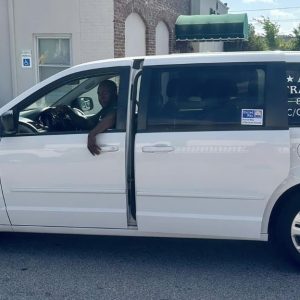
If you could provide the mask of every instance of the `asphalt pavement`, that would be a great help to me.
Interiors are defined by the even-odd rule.
[[[205,240],[113,237],[79,236],[28,234],[5,234],[0,234],[0,299],[130,299],[153,299],[157,300],[178,299],[300,299],[300,268],[279,257],[266,242]]]

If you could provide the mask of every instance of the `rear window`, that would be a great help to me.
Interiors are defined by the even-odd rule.
[[[147,129],[169,130],[186,129],[199,130],[214,129],[239,128],[248,127],[252,125],[259,125],[263,128],[263,114],[265,102],[265,72],[264,67],[251,65],[237,66],[225,65],[227,66],[198,66],[169,68],[163,67],[152,70],[150,78],[150,91],[149,95],[147,119]],[[254,120],[252,124],[243,124],[248,120]],[[260,115],[255,118],[249,114],[253,114]]]

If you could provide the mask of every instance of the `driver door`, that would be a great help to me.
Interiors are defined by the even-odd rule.
[[[28,97],[12,108],[19,125],[19,133],[2,137],[0,145],[0,160],[1,178],[7,209],[12,225],[17,226],[43,226],[99,228],[127,228],[127,217],[125,167],[125,121],[128,93],[130,67],[114,68],[96,71],[92,75],[87,72],[69,75],[44,87]],[[54,107],[59,104],[72,105],[75,99],[84,96],[85,102],[88,96],[92,99],[92,105],[86,105],[90,110],[82,112],[88,117],[97,113],[101,108],[96,97],[97,86],[100,81],[106,79],[115,80],[118,87],[117,127],[97,136],[97,143],[102,147],[102,153],[98,156],[92,156],[86,147],[88,131],[80,131],[74,130],[54,132],[39,122],[39,112],[48,106]]]

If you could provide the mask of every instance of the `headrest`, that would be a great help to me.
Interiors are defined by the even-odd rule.
[[[173,78],[175,79],[172,79],[168,82],[167,89],[166,93],[168,97],[176,97],[178,95],[179,81],[177,78]]]
[[[204,84],[203,85],[203,93],[202,91],[203,98],[228,98],[233,97],[237,95],[237,88],[236,83],[229,79],[219,78],[213,78],[215,79],[209,78],[211,79],[206,80]]]
[[[201,93],[201,85],[200,85],[198,80],[194,78],[179,78],[181,79],[175,78],[177,79],[171,79],[168,84],[167,87],[167,96],[170,97],[178,97],[182,98],[195,97],[199,97]]]

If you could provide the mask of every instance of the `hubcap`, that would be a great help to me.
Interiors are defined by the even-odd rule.
[[[291,237],[294,245],[297,251],[300,253],[300,212],[299,212],[294,219],[292,223],[291,232]]]

